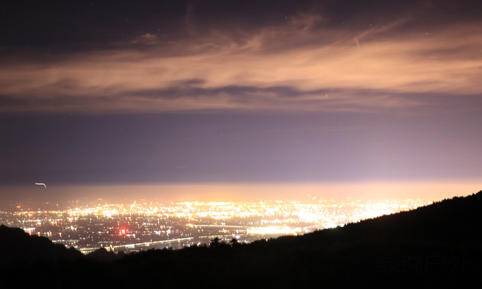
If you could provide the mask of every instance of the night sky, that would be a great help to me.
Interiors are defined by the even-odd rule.
[[[408,183],[442,184],[448,182],[482,184],[482,1],[181,1],[5,1],[0,7],[0,198],[8,201],[20,195],[39,194],[33,182],[46,182],[50,188],[40,193],[47,196],[57,188],[162,184],[197,184],[274,184],[273,187],[297,184]],[[55,197],[65,192],[57,189]]]

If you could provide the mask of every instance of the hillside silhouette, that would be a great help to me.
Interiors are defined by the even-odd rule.
[[[249,244],[225,243],[215,240],[208,246],[192,247],[179,250],[152,250],[133,254],[117,255],[101,249],[90,255],[84,256],[77,251],[52,243],[46,238],[30,236],[19,229],[0,227],[0,244],[2,249],[0,263],[0,288],[30,288],[40,286],[58,288],[336,288],[359,287],[392,288],[481,288],[482,284],[482,236],[480,232],[482,216],[482,192],[465,197],[457,197],[413,210],[363,221],[332,229],[327,229],[300,236],[257,241]]]

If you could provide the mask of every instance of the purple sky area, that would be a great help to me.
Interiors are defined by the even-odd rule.
[[[15,193],[1,187],[24,186],[40,181],[55,185],[224,182],[261,183],[387,181],[482,180],[482,1],[374,1],[142,1],[125,3],[121,1],[83,1],[76,3],[65,1],[12,1],[2,5],[0,21],[0,193],[6,198]]]

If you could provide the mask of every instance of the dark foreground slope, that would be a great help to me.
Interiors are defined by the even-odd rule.
[[[99,252],[94,256],[82,256],[75,251],[53,245],[45,239],[30,237],[18,230],[0,227],[1,262],[0,275],[0,288],[13,288],[41,286],[49,286],[55,288],[314,288],[374,287],[379,288],[464,288],[482,288],[482,235],[480,231],[482,216],[482,191],[471,196],[451,199],[411,211],[373,219],[335,229],[324,230],[298,237],[285,237],[267,241],[260,241],[247,245],[230,245],[214,243],[211,247],[188,248],[181,250],[155,250],[121,257]]]

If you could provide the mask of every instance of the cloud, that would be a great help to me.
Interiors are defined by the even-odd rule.
[[[160,40],[160,39],[158,36],[151,33],[145,33],[135,38],[132,42],[133,44],[140,45],[154,45],[159,44]]]
[[[361,46],[360,45],[360,42],[364,39],[375,36],[382,33],[391,31],[395,28],[402,26],[405,23],[409,21],[409,19],[399,19],[399,20],[383,25],[379,27],[372,27],[367,30],[363,31],[358,35],[354,36],[354,41],[357,47]]]
[[[479,49],[482,45],[482,23],[465,23],[440,28],[430,33],[400,32],[412,21],[405,18],[364,30],[344,29],[327,25],[319,15],[300,14],[289,18],[282,24],[266,26],[243,33],[230,33],[221,30],[174,41],[163,41],[153,34],[147,33],[136,38],[133,43],[142,46],[120,45],[113,48],[86,51],[45,61],[35,57],[6,62],[0,67],[0,99],[2,111],[175,111],[198,110],[367,110],[374,111],[389,108],[409,108],[421,104],[412,95],[437,94],[467,96],[478,95],[482,90],[482,56]]]

